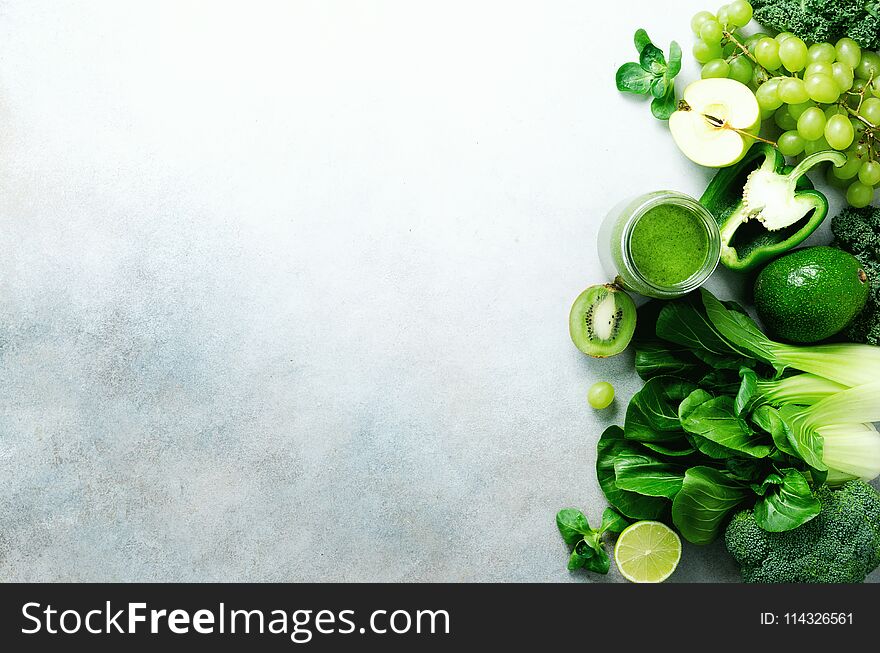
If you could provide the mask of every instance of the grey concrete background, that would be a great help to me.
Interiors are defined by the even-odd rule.
[[[604,280],[593,250],[598,221],[621,196],[665,187],[699,195],[709,174],[685,161],[643,103],[618,96],[611,81],[616,66],[632,57],[631,31],[644,24],[661,44],[677,37],[689,50],[689,17],[703,1],[676,2],[675,10],[635,0],[626,9],[586,2],[82,2],[0,1],[0,579],[17,581],[306,580],[379,581],[620,581],[565,570],[566,550],[555,529],[554,513],[563,506],[580,506],[595,520],[605,505],[593,473],[595,440],[638,386],[629,354],[605,361],[587,360],[569,342],[566,320],[571,301],[585,286]],[[675,581],[730,581],[738,574],[720,547],[686,547]],[[597,379],[613,380],[621,400],[599,414],[586,405],[585,390]],[[737,281],[713,279],[716,291],[735,295]],[[688,55],[682,80],[697,76]]]

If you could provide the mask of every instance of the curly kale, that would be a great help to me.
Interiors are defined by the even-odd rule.
[[[874,345],[880,345],[880,207],[866,207],[861,209],[847,208],[832,220],[831,228],[835,238],[834,245],[851,253],[857,258],[868,276],[871,287],[866,307],[844,331],[844,338],[854,342],[863,342]]]
[[[875,50],[880,48],[880,0],[752,0],[754,11],[754,18],[760,23],[779,31],[790,31],[808,42],[836,42],[840,37],[848,36],[857,42],[861,47]]]
[[[744,510],[735,515],[726,529],[725,542],[729,552],[740,566],[744,582],[756,583],[851,583],[862,582],[868,574],[880,565],[880,494],[870,486],[860,481],[850,481],[835,491],[825,486],[814,491],[821,504],[821,511],[814,519],[793,530],[779,533],[766,531],[759,527],[751,510]]]

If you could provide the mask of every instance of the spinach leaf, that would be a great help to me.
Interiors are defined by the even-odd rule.
[[[809,485],[802,473],[795,469],[783,469],[781,479],[777,474],[775,481],[755,505],[753,510],[756,521],[761,528],[770,532],[779,532],[791,530],[800,526],[819,514],[821,507],[819,500],[813,496]]]
[[[680,408],[681,424],[685,431],[705,438],[715,443],[738,452],[758,458],[767,457],[771,452],[771,446],[760,442],[758,434],[750,427],[746,421],[735,413],[734,399],[727,395],[713,397],[704,391],[697,390],[683,402]]]
[[[597,461],[596,466],[598,482],[609,503],[623,515],[631,519],[639,519],[658,520],[667,512],[668,503],[666,499],[658,497],[651,497],[624,490],[617,486],[614,465],[614,461],[622,452],[638,454],[643,450],[637,442],[627,440],[622,429],[616,426],[611,426],[604,431],[597,445]]]
[[[658,77],[646,70],[638,63],[632,62],[623,65],[619,68],[616,74],[616,86],[619,91],[637,94],[646,94],[650,92],[653,83]]]
[[[557,513],[556,522],[566,544],[573,547],[568,560],[568,569],[572,571],[582,567],[598,573],[606,574],[610,567],[610,562],[602,541],[601,536],[605,531],[619,533],[629,524],[625,519],[611,508],[607,508],[604,512],[600,529],[591,529],[585,516],[581,511],[574,509],[563,509]]]
[[[674,40],[670,47],[670,58],[668,63],[661,49],[653,44],[644,29],[638,29],[634,36],[634,43],[639,55],[639,61],[623,64],[617,71],[615,77],[616,85],[619,91],[654,97],[651,106],[652,114],[659,119],[667,120],[676,107],[674,81],[681,68],[681,48]]]
[[[663,95],[659,97],[655,97],[652,101],[651,108],[652,115],[659,120],[668,120],[677,107],[677,103],[675,99],[675,89],[671,82]]]
[[[692,295],[678,300],[667,303],[660,312],[657,321],[656,330],[657,336],[696,351],[708,352],[722,358],[752,358],[747,350],[735,347],[725,339],[712,323],[702,308],[697,306]]]
[[[607,553],[604,548],[604,546],[600,543],[594,548],[589,545],[585,540],[576,546],[575,551],[584,557],[584,561],[582,566],[591,571],[602,574],[607,574],[610,568],[610,561]],[[587,550],[592,551],[593,555],[589,556],[583,556]]]
[[[707,544],[716,538],[722,527],[727,514],[748,498],[750,492],[748,488],[725,472],[710,467],[696,466],[686,471],[681,490],[673,500],[672,513],[673,522],[685,539],[696,544]]]
[[[681,432],[682,437],[677,447],[672,447],[670,442],[659,443],[651,442],[642,442],[642,446],[654,452],[665,456],[674,457],[685,457],[694,453],[698,450],[690,444],[684,432]]]
[[[742,381],[739,389],[736,395],[734,409],[737,416],[742,416],[746,411],[757,391],[757,386],[758,378],[756,373],[751,369],[747,367],[740,368],[740,374]]]
[[[590,534],[592,531],[586,518],[581,511],[574,509],[564,509],[557,512],[556,521],[559,530],[566,544],[573,546],[586,535]]]
[[[618,534],[622,532],[630,523],[625,518],[612,508],[609,507],[604,510],[600,530],[602,533],[607,532]]]
[[[635,32],[634,37],[634,44],[638,53],[641,55],[642,52],[647,45],[651,44],[651,41],[645,29],[641,28]]]
[[[627,409],[624,428],[627,439],[649,442],[659,442],[681,439],[681,426],[678,414],[678,405],[697,387],[692,383],[675,377],[658,376],[649,380],[641,390],[632,397]]]
[[[621,456],[614,462],[614,466],[617,486],[622,489],[648,496],[672,498],[680,491],[683,479],[685,468],[679,465],[665,462],[645,456]]]
[[[753,358],[757,358],[768,364],[773,364],[772,343],[749,316],[737,310],[731,310],[706,290],[701,288],[700,291],[707,316],[714,329],[724,338],[737,348]]]
[[[654,377],[662,375],[669,375],[692,380],[696,380],[706,373],[707,367],[691,353],[689,349],[655,339],[637,343],[635,354],[635,367],[637,372],[642,379],[647,381]]]

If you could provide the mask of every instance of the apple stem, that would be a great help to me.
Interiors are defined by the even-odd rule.
[[[777,145],[775,142],[768,140],[744,130],[732,126],[726,121],[714,116],[707,114],[702,114],[709,124],[716,128],[732,130],[739,134],[776,147]]]

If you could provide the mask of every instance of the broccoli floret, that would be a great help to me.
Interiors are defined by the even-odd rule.
[[[851,253],[859,260],[868,277],[871,286],[867,303],[865,308],[846,329],[843,335],[847,339],[854,342],[862,342],[874,345],[880,345],[880,207],[867,207],[861,209],[847,208],[832,220],[831,228],[835,238],[834,245]]]
[[[821,511],[815,518],[794,530],[778,533],[767,532],[759,527],[751,510],[744,510],[735,515],[726,529],[725,538],[726,547],[741,568],[743,580],[750,583],[849,583],[862,582],[868,573],[880,566],[880,494],[864,482],[852,480],[834,491],[825,485],[814,492],[821,504]]]
[[[878,30],[880,11],[877,0],[752,0],[754,11],[754,17],[757,21],[778,31],[789,31],[809,42],[834,42],[844,36],[848,36],[858,42],[861,47],[871,49],[880,48],[880,34]]]

